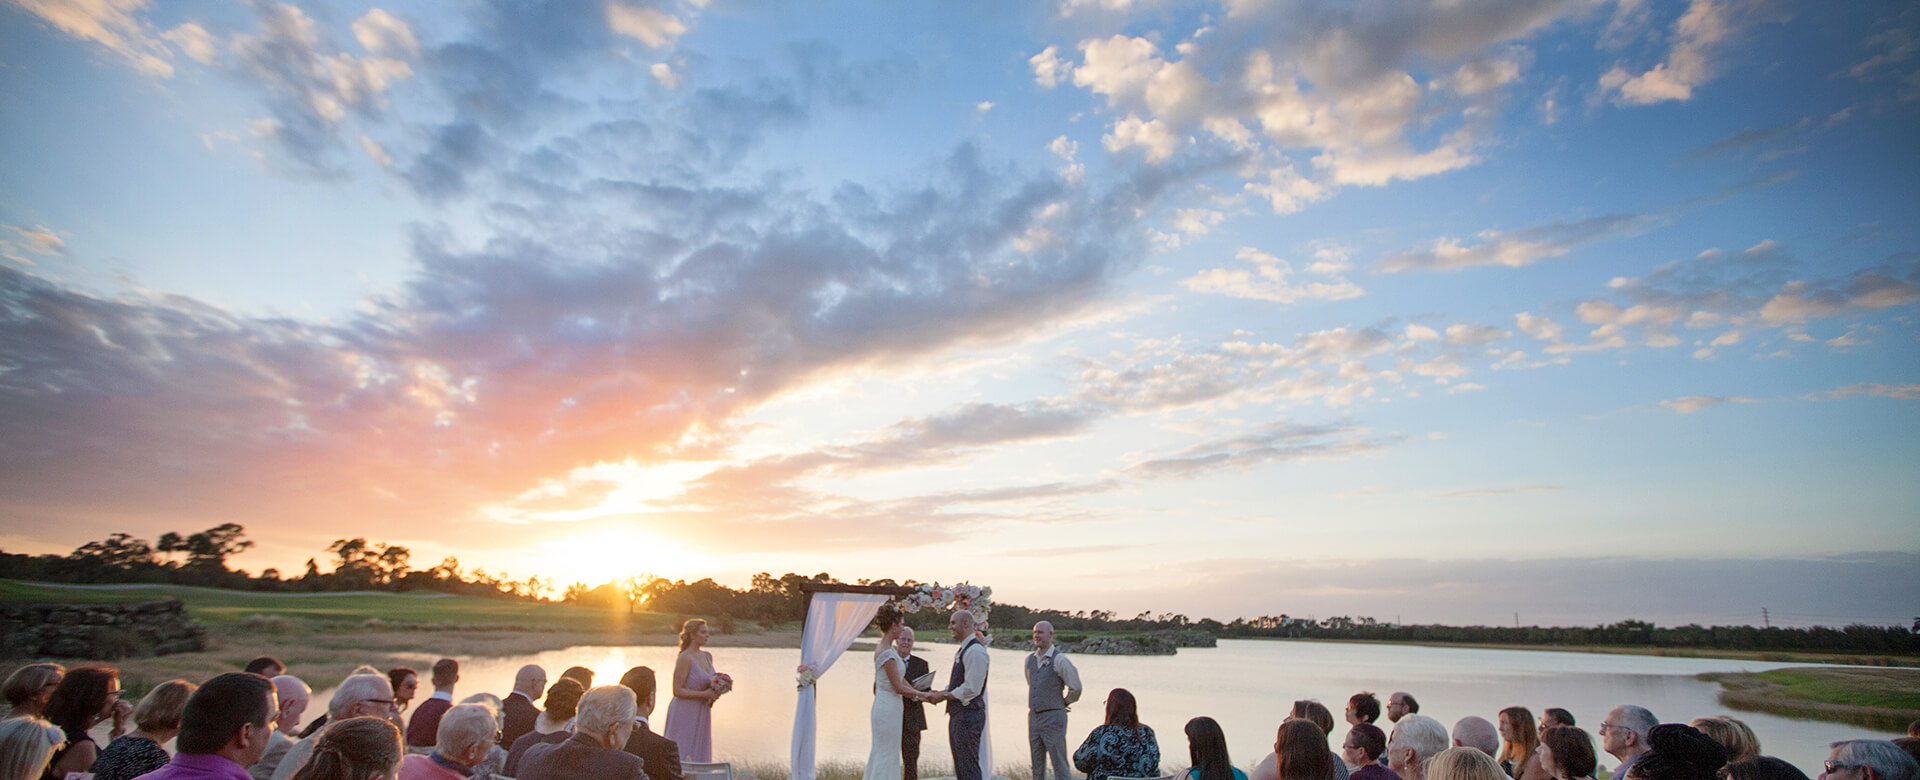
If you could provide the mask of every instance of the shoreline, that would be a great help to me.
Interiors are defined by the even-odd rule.
[[[1821,652],[1787,651],[1753,651],[1683,648],[1665,648],[1599,645],[1570,646],[1566,645],[1439,642],[1407,642],[1355,639],[1324,639],[1249,637],[1222,637],[1222,639],[1246,639],[1252,641],[1277,641],[1432,647],[1441,648],[1510,650],[1708,659],[1813,664],[1874,668],[1920,668],[1920,657],[1904,657],[1881,655],[1852,655]]]
[[[1895,669],[1812,667],[1793,667],[1758,673],[1736,672],[1699,674],[1695,678],[1721,684],[1718,701],[1732,709],[1766,713],[1794,719],[1812,720],[1867,727],[1895,733],[1904,733],[1908,724],[1920,719],[1920,670]]]

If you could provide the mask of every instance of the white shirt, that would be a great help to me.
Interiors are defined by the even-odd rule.
[[[976,641],[964,646],[957,654],[963,668],[965,680],[960,686],[949,690],[950,694],[964,705],[968,705],[984,692],[984,686],[990,659],[984,644]]]
[[[427,698],[432,699],[438,699],[452,703],[451,693],[444,691],[436,691]]]
[[[1064,699],[1065,704],[1070,706],[1079,700],[1083,693],[1082,684],[1076,668],[1067,656],[1062,655],[1059,644],[1050,644],[1048,651],[1043,655],[1037,650],[1031,655],[1039,656],[1038,661],[1043,666],[1051,662],[1054,671],[1065,684],[1067,689]]]

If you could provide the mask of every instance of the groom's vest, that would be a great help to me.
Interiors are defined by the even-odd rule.
[[[978,644],[977,638],[969,638],[956,656],[950,676],[950,690],[957,689],[966,683],[966,671],[962,660],[969,646]],[[968,703],[963,704],[956,698],[948,699],[946,703],[947,711],[950,715],[963,710],[979,710],[984,708],[986,679],[981,679],[981,694]]]
[[[1066,709],[1064,697],[1065,683],[1055,669],[1051,660],[1043,666],[1035,654],[1028,654],[1025,663],[1025,669],[1029,691],[1029,709],[1033,712],[1043,712]]]

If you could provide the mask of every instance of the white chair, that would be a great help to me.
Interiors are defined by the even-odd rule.
[[[700,762],[682,761],[682,770],[684,775],[690,779],[697,775],[714,780],[734,780],[734,771],[730,762]]]

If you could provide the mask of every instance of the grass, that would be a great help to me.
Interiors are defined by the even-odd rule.
[[[1736,709],[1765,712],[1796,718],[1839,722],[1896,732],[1903,731],[1908,723],[1920,719],[1920,669],[1789,668],[1756,673],[1712,673],[1700,675],[1700,679],[1721,682],[1720,703]]]

